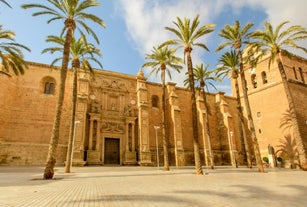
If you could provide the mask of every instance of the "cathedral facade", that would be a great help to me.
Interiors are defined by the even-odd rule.
[[[96,70],[93,76],[83,70],[78,72],[78,92],[74,143],[73,164],[78,165],[103,165],[107,164],[126,165],[156,165],[158,159],[163,162],[161,122],[162,105],[161,98],[161,85],[156,83],[148,82],[141,71],[135,76],[103,70]],[[59,68],[50,69],[48,65],[28,62],[29,68],[24,75],[8,77],[1,74],[0,109],[0,165],[40,165],[45,163],[54,119],[60,78]],[[184,88],[177,87],[175,83],[167,83],[166,102],[166,133],[168,140],[170,164],[179,166],[184,165],[193,165],[194,160],[193,151],[190,91]],[[240,142],[237,137],[238,133],[237,110],[234,98],[226,96],[221,92],[214,94],[207,94],[210,132],[211,130],[211,142],[214,158],[216,164],[231,164],[240,150]],[[69,123],[72,105],[72,71],[69,71],[67,77],[64,102],[60,128],[60,137],[57,152],[57,164],[65,163],[69,131]],[[204,135],[206,125],[205,120],[206,113],[202,96],[198,94],[197,99],[199,126],[199,142],[203,160],[205,164],[209,148],[208,141]]]
[[[162,104],[161,100],[162,90],[161,84],[149,82],[141,71],[135,76],[104,70],[95,70],[94,75],[81,70],[78,74],[78,90],[76,116],[76,126],[74,136],[73,165],[137,165],[150,166],[157,165],[157,159],[163,164],[163,152],[161,124]],[[10,76],[0,75],[0,165],[43,165],[46,160],[53,124],[60,80],[59,68],[50,69],[49,65],[29,62],[29,67],[22,76]],[[215,165],[225,165],[246,164],[245,156],[246,146],[252,151],[252,145],[250,140],[249,127],[245,124],[244,130],[247,140],[245,144],[240,136],[240,120],[236,99],[221,92],[216,93],[207,93],[208,111],[206,111],[202,95],[197,93],[197,105],[199,129],[199,141],[202,160],[204,165],[208,162],[210,143]],[[262,157],[268,156],[268,145],[274,146],[277,155],[297,163],[297,157],[290,156],[282,148],[285,139],[292,131],[285,131],[282,121],[286,115],[288,107],[279,72],[274,64],[269,70],[266,59],[254,69],[246,68],[246,73],[249,97]],[[186,89],[176,86],[176,83],[168,82],[166,89],[166,135],[168,139],[169,159],[171,165],[181,166],[194,164],[193,139],[190,92]],[[294,99],[305,150],[307,145],[307,103],[307,65],[307,61],[298,57],[293,59],[283,58]],[[63,165],[65,161],[69,136],[70,122],[72,103],[72,87],[73,75],[72,71],[68,71],[60,128],[60,137],[57,152],[57,165]],[[207,112],[209,118],[210,142],[205,135],[206,129],[206,118]]]

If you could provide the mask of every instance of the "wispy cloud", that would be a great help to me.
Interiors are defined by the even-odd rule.
[[[144,56],[145,54],[150,52],[151,48],[160,44],[166,40],[172,38],[172,34],[164,29],[165,26],[174,27],[172,23],[176,18],[178,16],[182,18],[185,17],[192,19],[194,18],[196,14],[200,14],[200,20],[201,24],[208,24],[217,22],[221,18],[221,14],[226,8],[230,8],[235,13],[239,13],[247,7],[256,10],[264,11],[267,15],[267,18],[274,26],[285,20],[289,20],[293,24],[299,24],[307,28],[307,22],[305,16],[305,0],[288,1],[286,0],[239,0],[232,1],[228,0],[208,0],[204,1],[194,0],[154,0],[120,0],[119,3],[127,29],[129,37],[133,42],[139,54]],[[201,61],[205,51],[195,49],[193,51],[193,63],[198,65]],[[183,71],[180,75],[174,74],[173,77],[173,81],[178,82],[179,86],[185,77]],[[216,40],[213,35],[209,35],[201,41],[207,44],[208,43]],[[229,22],[231,25],[233,22]]]

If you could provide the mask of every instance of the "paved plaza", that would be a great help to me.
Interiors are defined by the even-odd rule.
[[[281,169],[274,169],[266,168],[266,173],[259,173],[256,168],[250,169],[243,167],[236,168],[230,167],[218,167],[214,170],[204,169],[205,175],[196,175],[193,167],[172,168],[168,173],[153,167],[122,167],[117,166],[73,167],[71,174],[64,173],[64,167],[56,167],[55,180],[41,180],[44,167],[6,167],[0,166],[0,207],[37,206],[70,206],[141,207],[182,207],[186,206],[193,207],[220,207],[233,207],[237,206],[252,207],[256,206],[275,207],[307,207],[307,173],[299,170]]]

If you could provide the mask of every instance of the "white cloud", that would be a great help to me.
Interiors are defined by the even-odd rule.
[[[168,39],[172,38],[172,34],[164,29],[165,26],[175,27],[172,23],[176,18],[178,16],[193,19],[196,14],[200,14],[200,20],[201,24],[205,24],[214,23],[219,17],[222,11],[227,7],[231,7],[234,12],[240,13],[241,10],[247,7],[264,11],[268,16],[267,18],[274,26],[285,20],[289,20],[293,24],[299,24],[307,28],[307,22],[305,16],[305,0],[297,0],[293,1],[283,0],[208,0],[204,1],[198,0],[153,0],[120,0],[119,3],[128,32],[128,34],[140,55],[143,56],[150,51],[153,46],[156,46]],[[193,57],[193,65],[198,64],[203,60],[201,58],[205,51],[198,50],[195,48],[192,53]],[[183,72],[178,75],[174,72],[172,81],[180,83],[185,78]],[[200,41],[206,43],[212,41],[212,37],[209,35]]]
[[[156,1],[136,0],[125,1],[127,0],[121,0],[120,5],[123,11],[124,17],[129,34],[139,53],[142,55],[149,53],[153,46],[157,46],[167,40],[172,38],[172,34],[164,29],[165,26],[173,27],[175,26],[172,22],[176,20],[176,17],[186,17],[192,19],[198,14],[200,14],[200,21],[205,24],[210,24],[212,20],[211,16],[213,5],[213,1],[208,1],[210,2],[205,4],[201,1],[197,0],[165,1],[160,0]],[[181,84],[185,78],[185,70],[179,74],[174,72],[172,80]],[[193,52],[193,63],[200,63],[202,52],[196,49]],[[177,54],[182,56],[182,54]]]
[[[278,25],[279,24],[284,21],[289,21],[290,23],[286,25],[285,24],[285,28],[290,26],[291,25],[300,25],[306,28],[307,28],[306,13],[306,0],[291,0],[293,1],[285,0],[241,0],[239,1],[245,2],[251,7],[255,6],[259,6],[262,7],[268,16],[267,20],[274,26]],[[291,49],[289,50],[301,56],[306,58],[307,54],[300,50],[295,50]],[[300,44],[305,47],[307,47],[307,41],[302,41]]]

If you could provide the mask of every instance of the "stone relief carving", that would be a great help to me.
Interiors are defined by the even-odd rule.
[[[122,82],[115,80],[103,80],[102,82],[98,83],[99,82],[95,82],[94,81],[93,86],[101,89],[108,89],[125,90],[126,92],[127,88],[126,90],[126,84],[123,82]]]
[[[135,116],[135,114],[134,110],[130,104],[129,104],[125,106],[124,109],[124,116],[128,116],[131,117]]]
[[[97,100],[93,100],[91,104],[91,113],[100,113],[101,111],[101,105]]]
[[[101,132],[116,132],[123,133],[124,131],[124,125],[119,123],[113,122],[103,122],[101,129]]]
[[[117,111],[119,110],[118,106],[119,107],[118,101],[118,97],[110,97],[110,95],[108,99],[109,105],[108,109],[112,111]]]

